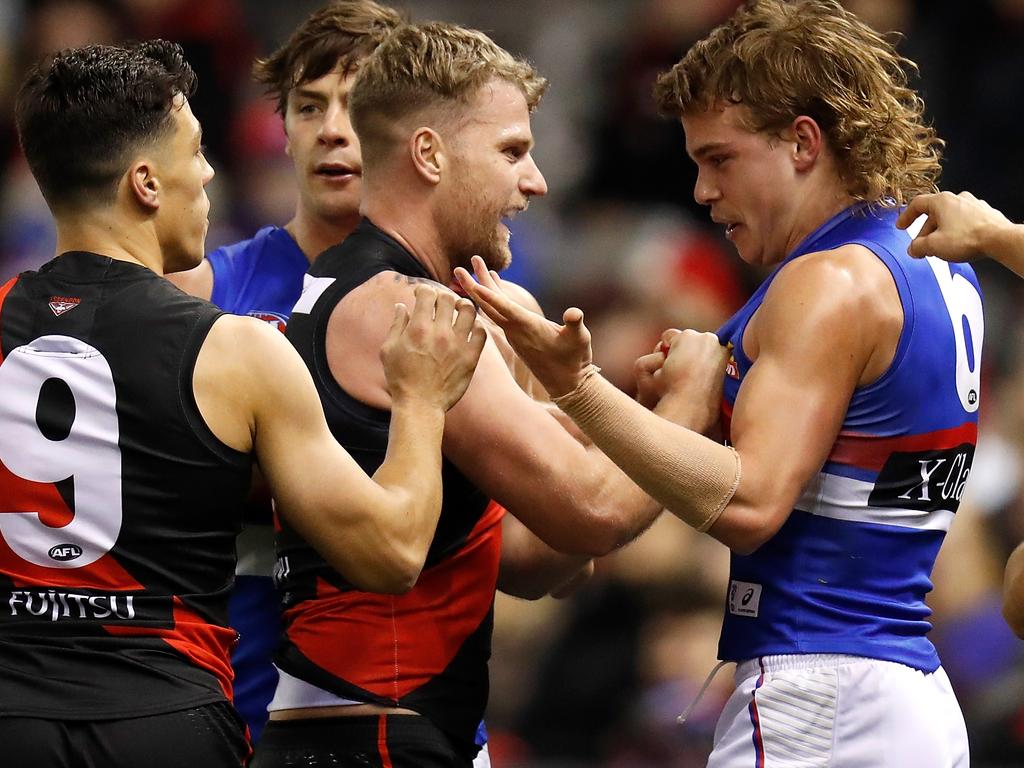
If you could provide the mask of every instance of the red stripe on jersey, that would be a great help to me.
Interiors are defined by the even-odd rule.
[[[426,684],[444,670],[491,610],[496,586],[501,544],[501,519],[505,509],[492,501],[461,549],[423,572],[413,589],[404,595],[380,595],[357,591],[342,592],[319,578],[316,599],[304,602],[284,613],[287,637],[307,658],[331,675],[394,703]]]
[[[892,454],[899,452],[906,453],[953,448],[964,443],[975,444],[977,440],[977,423],[969,422],[953,428],[918,434],[890,437],[850,432],[841,432],[837,439],[827,461],[879,472]]]
[[[230,663],[230,651],[236,640],[236,634],[234,630],[212,624],[185,605],[176,595],[173,599],[173,627],[169,629],[118,625],[104,625],[104,629],[111,635],[123,637],[158,637],[187,658],[195,665],[212,673],[217,679],[226,698],[233,702],[232,684],[233,673]]]
[[[29,563],[16,554],[0,535],[0,573],[10,578],[16,586],[66,587],[112,591],[143,590],[142,586],[108,554],[91,564],[78,568],[50,568]],[[38,514],[40,522],[55,529],[65,526],[73,520],[73,514],[53,484],[29,481],[14,475],[0,462],[0,514],[32,512]]]
[[[387,715],[381,714],[378,718],[378,750],[381,761],[381,768],[394,768],[390,758],[387,743]]]

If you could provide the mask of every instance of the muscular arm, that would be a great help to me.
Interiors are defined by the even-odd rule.
[[[401,593],[415,584],[435,529],[441,503],[440,447],[446,404],[435,389],[396,393],[387,457],[371,480],[330,434],[312,379],[298,355],[279,332],[254,319],[226,316],[215,322],[197,361],[193,385],[201,413],[215,435],[236,450],[254,450],[281,514],[330,564],[363,590]],[[482,337],[471,343],[482,346]]]
[[[590,578],[593,572],[593,560],[587,555],[569,555],[554,550],[512,515],[508,514],[503,518],[502,547],[498,581],[498,589],[506,594],[529,600],[536,600],[553,593],[557,593],[568,584],[570,592]],[[553,405],[540,383],[507,342],[501,329],[489,321],[485,326],[491,339],[497,346],[514,380],[530,398],[542,404],[574,438],[580,441],[582,436],[577,427]],[[543,315],[542,309],[531,292],[509,281],[502,281],[507,293],[517,304],[539,315]]]
[[[902,328],[902,312],[894,283],[885,267],[874,256],[854,245],[831,252],[806,256],[784,268],[774,282],[744,341],[748,352],[756,361],[744,380],[732,414],[732,438],[743,471],[737,488],[709,532],[739,553],[750,553],[774,535],[785,521],[804,486],[822,466],[838,432],[854,387],[874,381],[889,366]],[[595,376],[591,378],[586,413],[568,410],[588,435],[643,488],[691,525],[707,516],[694,508],[694,500],[713,491],[728,499],[735,465],[728,449],[642,407]],[[478,292],[497,321],[505,325],[511,341],[552,392],[567,393],[566,376],[579,378],[579,343],[572,337],[585,338],[570,319],[566,327],[553,329],[520,315],[491,292]],[[561,349],[568,364],[557,365],[551,360]]]
[[[1024,640],[1024,542],[1014,550],[1009,559],[1005,571],[1003,594],[1003,615],[1013,632],[1020,638]]]
[[[443,446],[445,455],[488,496],[499,502],[553,549],[572,554],[600,556],[629,541],[645,529],[660,511],[660,505],[651,500],[600,452],[576,441],[541,404],[534,401],[516,384],[493,341],[488,341],[466,394],[447,416]],[[382,383],[374,353],[382,334],[378,317],[383,308],[401,300],[411,288],[404,279],[386,272],[347,295],[337,307],[328,327],[328,360],[338,383],[353,396],[375,407],[389,408],[389,399]]]
[[[897,346],[903,319],[897,291],[886,268],[873,256],[853,246],[840,251],[803,257],[787,266],[773,284],[749,328],[745,342],[748,352],[756,359],[741,385],[734,407],[731,429],[733,443],[742,460],[743,478],[731,503],[710,533],[740,552],[751,552],[773,536],[788,517],[801,492],[823,465],[837,436],[855,388],[873,382],[889,367]]]

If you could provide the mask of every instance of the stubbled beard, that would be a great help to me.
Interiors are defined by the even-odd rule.
[[[477,216],[471,221],[466,221],[466,217],[453,216],[443,225],[441,233],[446,242],[449,259],[453,267],[461,266],[472,272],[471,259],[473,255],[480,255],[489,270],[502,271],[510,265],[512,259],[508,241],[500,225],[500,213],[496,212]]]
[[[462,265],[471,270],[470,262],[472,255],[480,255],[488,269],[500,272],[509,266],[512,258],[510,249],[507,240],[501,236],[501,232],[496,225],[492,230],[489,238],[481,239],[476,245],[466,249],[461,250],[465,251],[457,256],[458,260]]]

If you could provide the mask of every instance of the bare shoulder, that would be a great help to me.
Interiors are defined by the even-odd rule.
[[[268,375],[268,371],[286,350],[274,349],[280,343],[287,344],[281,333],[265,323],[254,318],[231,315],[223,315],[215,321],[200,349],[193,375],[193,391],[198,408],[206,424],[221,441],[237,450],[248,451],[252,449],[256,406],[261,397],[260,390],[265,381],[278,381],[278,375]]]
[[[750,328],[750,345],[756,351],[767,346],[811,357],[810,350],[826,351],[834,360],[836,350],[842,349],[858,374],[858,385],[862,386],[874,380],[887,369],[893,358],[903,326],[903,309],[894,279],[885,264],[868,249],[860,245],[850,244],[800,257],[785,265],[770,286]]]
[[[164,275],[167,279],[187,294],[206,300],[211,299],[214,280],[212,267],[208,259],[204,258],[200,264],[192,269]]]
[[[200,359],[208,358],[212,366],[212,373],[230,380],[237,376],[247,380],[256,372],[273,369],[280,366],[282,357],[289,358],[296,354],[281,332],[269,324],[252,317],[224,314],[214,322],[201,348]]]
[[[875,317],[880,319],[892,315],[894,309],[899,309],[899,296],[891,274],[885,264],[865,246],[848,244],[835,249],[808,254],[790,262],[782,268],[766,294],[764,305],[771,309],[784,309],[791,315],[796,308],[807,314],[807,319],[819,322],[831,318],[838,322],[847,322],[855,318],[860,324]]]
[[[390,270],[377,274],[345,295],[333,310],[328,329],[329,337],[337,331],[348,337],[354,335],[347,332],[356,328],[372,335],[364,341],[369,345],[378,348],[386,336],[392,322],[395,303],[403,303],[411,310],[415,300],[415,286],[421,283],[426,283],[436,288],[450,290],[430,279],[404,275]],[[359,343],[360,339],[349,338],[352,343]],[[374,331],[379,330],[379,338]]]
[[[332,310],[327,327],[325,347],[328,366],[337,384],[350,395],[371,406],[384,409],[391,407],[383,366],[380,360],[380,352],[393,322],[396,304],[402,303],[411,311],[415,302],[415,288],[420,283],[428,283],[434,287],[439,287],[439,283],[425,278],[413,277],[390,271],[377,274],[345,295]]]

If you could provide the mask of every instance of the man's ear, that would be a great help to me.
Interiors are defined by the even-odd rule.
[[[127,181],[129,189],[134,199],[143,207],[154,211],[159,208],[160,181],[155,176],[153,164],[149,161],[144,159],[134,162],[127,172]]]
[[[435,185],[440,182],[447,165],[447,153],[440,135],[432,129],[427,127],[422,127],[415,130],[409,141],[409,149],[412,162],[417,174],[429,184]]]
[[[795,166],[799,171],[805,171],[812,168],[823,150],[824,144],[824,138],[818,123],[812,118],[804,114],[795,118],[788,131],[790,140],[794,143],[792,149]]]

